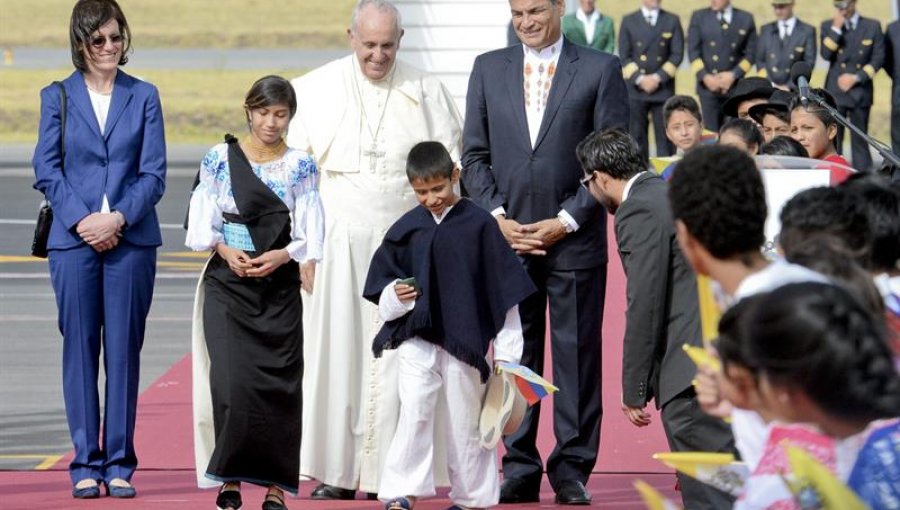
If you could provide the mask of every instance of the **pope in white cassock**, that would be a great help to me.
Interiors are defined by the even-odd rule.
[[[322,482],[311,494],[314,499],[353,499],[355,490],[377,493],[380,469],[396,427],[399,405],[394,350],[375,360],[371,344],[381,326],[377,307],[361,298],[371,258],[391,224],[417,203],[405,173],[407,152],[418,142],[432,140],[444,143],[455,162],[460,160],[461,119],[453,100],[439,80],[395,59],[403,33],[398,10],[386,0],[361,0],[354,9],[348,34],[354,53],[293,80],[299,108],[289,127],[288,145],[312,153],[320,170],[320,194],[324,206],[326,226],[324,257],[317,267],[312,263],[303,266],[304,294],[304,341],[303,422],[300,473]],[[436,482],[446,482],[446,473]]]

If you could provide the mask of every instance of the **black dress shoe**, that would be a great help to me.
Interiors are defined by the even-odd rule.
[[[570,505],[586,505],[590,504],[592,498],[590,493],[586,489],[584,485],[578,481],[568,480],[560,483],[556,491],[555,501],[559,504]]]
[[[314,500],[351,500],[355,499],[355,490],[351,489],[346,489],[321,483],[313,490],[310,497]]]
[[[510,504],[539,502],[540,498],[540,482],[516,478],[510,478],[504,480],[501,485],[499,502],[503,504]]]

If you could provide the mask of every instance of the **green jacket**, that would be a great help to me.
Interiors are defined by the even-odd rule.
[[[580,20],[578,20],[575,13],[571,13],[564,16],[562,20],[562,30],[564,35],[571,41],[576,44],[588,47],[609,53],[614,53],[615,47],[615,30],[612,18],[603,14],[600,15],[596,22],[593,41],[588,45],[584,26]]]

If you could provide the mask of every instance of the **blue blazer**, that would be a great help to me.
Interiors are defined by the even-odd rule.
[[[523,73],[524,52],[521,44],[483,54],[476,58],[469,82],[464,131],[463,184],[473,200],[489,212],[503,205],[509,218],[524,223],[553,218],[564,208],[578,223],[579,229],[550,248],[545,259],[549,267],[562,270],[584,269],[596,267],[607,262],[606,233],[606,215],[603,208],[578,182],[584,175],[576,156],[575,146],[591,132],[615,127],[627,129],[629,118],[628,96],[619,59],[612,55],[576,45],[565,38],[549,94],[548,103],[534,149],[531,145],[524,102]]]
[[[34,185],[52,204],[54,217],[48,242],[49,249],[68,249],[85,243],[76,232],[76,225],[88,215],[100,210],[104,193],[108,196],[110,209],[120,211],[128,222],[123,233],[124,239],[137,246],[160,246],[162,242],[155,206],[165,190],[166,152],[162,112],[158,92],[155,86],[134,78],[119,70],[116,77],[104,134],[100,133],[99,125],[93,110],[82,73],[77,71],[63,81],[67,96],[65,140],[65,175],[61,172],[60,129],[60,96],[58,86],[52,84],[41,90],[41,113],[38,140],[33,159],[36,180]]]

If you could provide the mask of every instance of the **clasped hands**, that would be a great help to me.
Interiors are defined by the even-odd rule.
[[[725,71],[714,74],[706,74],[702,79],[704,86],[709,90],[714,93],[722,95],[728,93],[736,80],[734,73],[730,71]]]
[[[228,264],[233,273],[239,277],[254,277],[259,278],[267,276],[276,269],[290,260],[290,256],[286,249],[282,249],[267,251],[255,258],[251,258],[242,250],[230,247],[226,243],[221,243],[216,246],[215,250]]]
[[[551,218],[528,224],[521,224],[502,215],[498,215],[497,220],[502,233],[509,244],[518,255],[527,255],[544,256],[549,248],[563,238],[566,234],[566,228],[558,218]]]
[[[124,218],[120,212],[105,213],[95,212],[82,219],[76,226],[76,231],[81,238],[98,253],[110,250],[117,246],[122,235],[122,229],[125,224]]]

